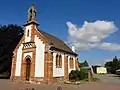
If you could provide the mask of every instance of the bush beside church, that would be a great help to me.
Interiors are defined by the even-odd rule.
[[[81,71],[77,70],[72,70],[69,75],[69,80],[72,81],[77,81],[85,79],[89,78],[88,77],[88,71],[82,68],[79,70]]]

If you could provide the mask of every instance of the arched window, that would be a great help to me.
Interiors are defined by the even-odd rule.
[[[27,37],[29,37],[29,29],[27,32]]]
[[[62,68],[62,57],[63,56],[59,55],[59,67]]]
[[[78,69],[78,58],[76,58],[75,63],[75,68]]]
[[[57,54],[56,57],[56,67],[58,68],[62,68],[62,56]]]
[[[70,57],[69,62],[70,62],[69,66],[70,64],[70,68],[74,68],[74,65],[73,58]]]
[[[56,66],[58,69],[59,65],[59,58],[57,53],[56,58]]]

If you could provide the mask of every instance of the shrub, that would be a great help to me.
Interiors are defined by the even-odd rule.
[[[72,80],[76,79],[77,76],[74,70],[72,70],[69,75],[69,79]]]
[[[88,70],[81,68],[79,72],[80,72],[80,80],[82,80],[86,78],[88,78]]]
[[[88,71],[84,69],[81,68],[80,71],[76,70],[72,70],[69,75],[69,80],[72,81],[82,80],[86,78],[88,78]]]

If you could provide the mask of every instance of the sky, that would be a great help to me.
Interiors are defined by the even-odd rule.
[[[30,6],[34,3],[36,7],[37,11],[37,20],[40,25],[39,28],[44,31],[56,36],[62,40],[67,44],[71,46],[72,45],[74,45],[76,49],[76,53],[78,53],[80,62],[87,60],[91,66],[92,65],[98,64],[102,65],[107,61],[111,60],[116,56],[120,57],[120,4],[120,0],[18,0],[2,0],[0,4],[0,24],[2,25],[13,24],[17,24],[21,26],[26,22],[27,18],[27,11]]]

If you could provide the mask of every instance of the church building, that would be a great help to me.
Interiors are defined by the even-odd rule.
[[[76,52],[75,54],[75,50],[73,50],[66,45],[63,41],[56,37],[43,31],[38,28],[39,26],[39,25],[36,20],[36,9],[34,5],[33,5],[29,8],[28,13],[28,18],[25,24],[24,25],[24,34],[20,41],[13,52],[14,54],[12,58],[11,77],[9,78],[13,81],[29,82],[40,83],[52,83],[56,81],[63,80],[65,80],[69,78],[69,72],[70,74],[71,70],[75,70],[78,69],[78,58]]]

